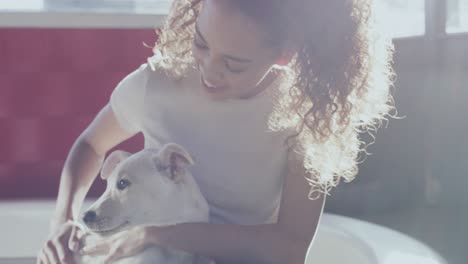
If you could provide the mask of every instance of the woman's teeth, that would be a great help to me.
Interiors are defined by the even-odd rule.
[[[206,86],[210,88],[216,88],[216,86],[209,82],[205,80],[204,81]]]

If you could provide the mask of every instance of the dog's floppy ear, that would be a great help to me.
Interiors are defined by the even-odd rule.
[[[101,171],[100,175],[103,180],[106,180],[111,174],[118,164],[131,155],[131,154],[125,151],[119,150],[115,150],[117,151],[112,152],[105,160],[101,169]]]
[[[174,143],[170,143],[163,146],[159,153],[158,166],[159,167],[165,168],[169,169],[171,179],[177,181],[181,175],[183,175],[187,167],[194,164],[193,160],[189,153],[181,146]]]

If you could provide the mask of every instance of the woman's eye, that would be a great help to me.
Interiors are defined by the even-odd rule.
[[[245,69],[237,69],[231,66],[230,66],[228,62],[225,62],[225,66],[228,70],[229,71],[232,73],[239,74],[245,71]]]
[[[130,182],[128,180],[122,179],[120,180],[119,180],[117,184],[117,188],[120,190],[124,190],[126,188],[130,185]]]

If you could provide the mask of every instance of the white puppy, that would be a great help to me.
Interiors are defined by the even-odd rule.
[[[180,145],[170,143],[164,146],[161,150],[145,149],[132,155],[122,151],[115,151],[105,160],[101,172],[101,177],[107,180],[107,188],[103,195],[83,214],[82,221],[91,234],[83,238],[83,245],[99,237],[108,236],[137,225],[148,225],[163,226],[187,222],[208,222],[209,212],[209,207],[187,167],[193,164],[192,158]],[[130,263],[135,264],[183,264],[194,263],[195,259],[193,255],[185,252],[151,247],[146,249],[140,254],[117,261],[118,264]],[[76,253],[75,257],[76,263],[102,263],[103,256],[80,256]]]

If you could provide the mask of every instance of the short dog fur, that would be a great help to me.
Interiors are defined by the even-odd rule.
[[[107,180],[107,188],[101,197],[83,214],[82,221],[89,234],[82,239],[82,246],[99,237],[105,237],[138,225],[147,225],[164,226],[187,222],[208,222],[209,208],[207,203],[200,191],[188,168],[193,162],[192,158],[182,146],[173,143],[163,146],[160,150],[150,149],[145,149],[132,155],[126,152],[118,150],[111,153],[104,163],[101,172],[101,177]],[[116,261],[117,264],[191,264],[195,262],[195,258],[193,254],[185,252],[154,247],[149,247],[139,254]],[[91,256],[75,254],[75,260],[77,264],[102,263],[103,256]]]

